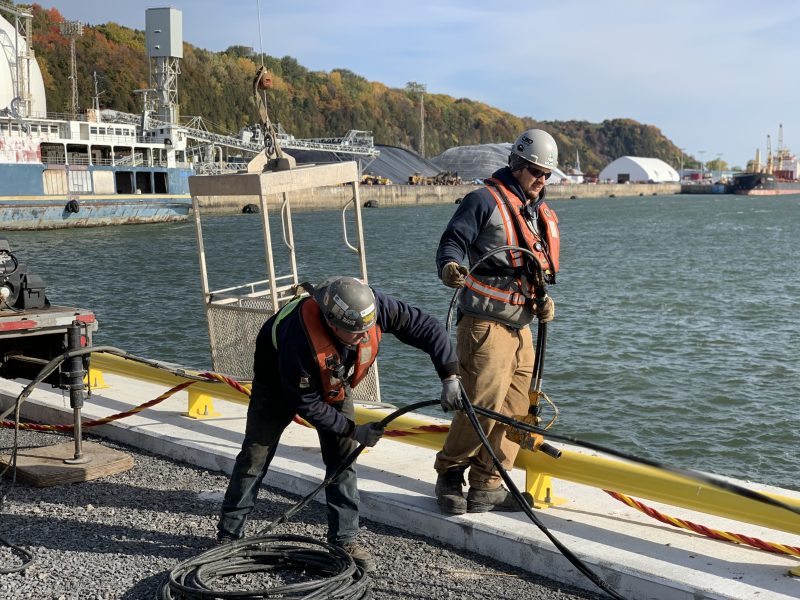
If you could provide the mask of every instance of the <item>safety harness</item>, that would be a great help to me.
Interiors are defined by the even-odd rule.
[[[515,277],[520,290],[527,290],[528,294],[496,287],[476,277],[476,275],[497,275],[497,268],[486,272],[479,268],[466,277],[466,287],[478,294],[495,300],[515,305],[524,305],[534,298],[544,295],[542,283],[554,284],[559,265],[560,238],[556,213],[543,202],[539,204],[536,216],[544,226],[544,236],[538,235],[528,223],[529,208],[498,179],[490,178],[485,181],[488,190],[494,198],[501,216],[506,237],[506,245],[528,248],[535,257],[536,269],[531,269],[532,258],[525,258],[521,252],[509,251],[510,268],[509,273]],[[522,275],[528,275],[528,286],[523,283]],[[537,283],[539,276],[542,281]]]
[[[379,326],[375,325],[366,331],[356,346],[356,361],[350,374],[346,372],[339,352],[332,336],[326,326],[319,306],[315,300],[305,297],[296,297],[280,310],[272,326],[272,341],[274,349],[278,349],[277,329],[280,322],[300,306],[300,321],[312,350],[315,362],[319,370],[324,400],[329,403],[335,403],[344,400],[347,387],[353,388],[364,379],[377,356],[382,332]]]
[[[539,235],[533,231],[527,220],[531,217],[529,207],[515,194],[508,189],[499,179],[491,178],[485,181],[487,188],[494,198],[501,213],[507,238],[508,245],[527,247],[535,256],[547,284],[555,284],[555,276],[559,269],[560,239],[557,214],[544,202],[539,203],[536,216],[544,226],[543,235]],[[510,252],[512,266],[522,266],[525,260],[520,252]]]

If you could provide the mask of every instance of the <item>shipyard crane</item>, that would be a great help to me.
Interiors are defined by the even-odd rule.
[[[771,136],[767,133],[766,152],[766,174],[773,174],[773,157],[771,147]]]

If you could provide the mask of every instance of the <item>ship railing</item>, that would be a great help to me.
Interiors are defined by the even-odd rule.
[[[145,162],[144,159],[144,155],[141,153],[136,153],[132,155],[127,155],[116,159],[116,165],[121,166],[143,166]]]
[[[228,304],[236,302],[240,302],[240,297],[257,297],[271,293],[270,280],[266,279],[245,284],[221,289],[209,292],[211,302],[223,304]],[[281,285],[275,287],[281,291],[290,289],[294,287],[293,275],[275,276],[275,282],[284,281],[291,281],[292,285]]]

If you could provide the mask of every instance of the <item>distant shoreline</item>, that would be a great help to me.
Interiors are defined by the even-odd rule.
[[[480,186],[471,184],[454,186],[436,185],[359,185],[359,200],[362,207],[370,201],[379,208],[386,207],[443,204],[452,204]],[[570,199],[636,196],[671,195],[681,193],[681,185],[677,183],[662,184],[582,184],[552,185],[547,188],[547,199]],[[342,206],[353,198],[349,187],[315,188],[300,195],[290,195],[292,210],[328,209]],[[201,209],[205,212],[216,213],[241,213],[248,204],[258,204],[258,197],[239,196],[235,197],[205,197],[200,200]],[[278,210],[282,201],[280,194],[267,197],[268,210]]]

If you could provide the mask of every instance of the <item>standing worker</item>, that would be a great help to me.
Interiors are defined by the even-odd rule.
[[[354,406],[349,391],[363,380],[377,355],[382,333],[392,333],[403,342],[428,353],[443,384],[440,400],[445,410],[459,405],[460,389],[457,377],[458,362],[447,332],[437,320],[412,306],[350,277],[333,277],[325,280],[310,297],[296,298],[267,320],[257,336],[254,360],[254,376],[242,448],[237,457],[224,499],[216,538],[221,543],[242,537],[246,519],[253,509],[258,490],[270,464],[283,431],[297,414],[316,428],[328,478],[358,445],[374,446],[384,433],[377,423],[355,424]],[[352,464],[325,490],[328,522],[328,541],[343,548],[365,572],[374,571],[376,564],[370,553],[356,542],[359,526],[359,499],[355,469]]]
[[[438,273],[444,284],[452,288],[462,288],[458,306],[456,350],[464,389],[471,403],[509,416],[526,414],[530,405],[529,396],[534,360],[534,350],[529,324],[537,317],[543,324],[554,318],[554,302],[546,293],[544,285],[554,283],[559,261],[559,234],[557,216],[544,202],[545,182],[557,165],[558,151],[554,138],[542,129],[530,129],[521,134],[511,149],[507,167],[501,168],[485,181],[485,186],[465,196],[444,231],[436,255]],[[435,461],[437,502],[443,513],[453,513],[521,510],[511,494],[503,486],[491,458],[465,415],[459,411],[454,417],[446,440]],[[506,438],[506,426],[484,417],[478,417],[494,451],[505,469],[511,469],[520,446]],[[535,255],[535,260],[523,252],[503,251],[495,253],[478,265],[478,259],[493,250],[506,245],[523,247]],[[469,489],[465,500],[463,495],[464,475],[468,468]],[[474,271],[462,265],[466,260]]]

